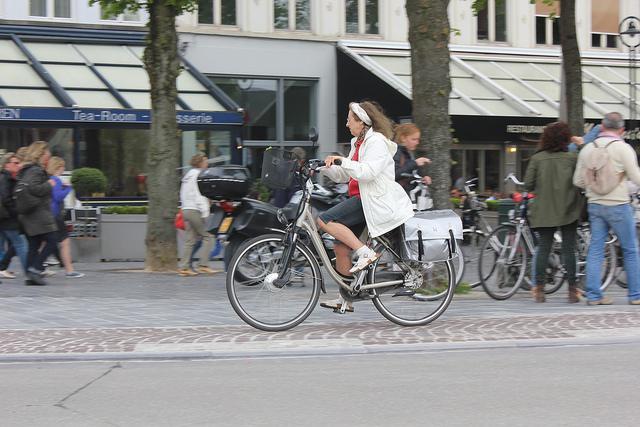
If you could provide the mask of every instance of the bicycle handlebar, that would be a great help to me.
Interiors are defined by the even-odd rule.
[[[503,180],[506,182],[510,180],[516,184],[519,185],[524,185],[525,183],[517,179],[515,175],[512,173],[511,173],[507,175],[507,177]]]

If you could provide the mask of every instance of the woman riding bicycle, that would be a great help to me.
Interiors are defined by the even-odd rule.
[[[350,102],[346,125],[353,136],[348,157],[336,156],[328,156],[325,160],[326,168],[323,173],[335,182],[349,182],[349,198],[320,215],[318,222],[321,229],[337,239],[334,249],[336,257],[336,270],[348,279],[350,275],[365,268],[376,260],[380,255],[376,253],[358,238],[366,224],[370,237],[377,237],[401,225],[413,216],[412,203],[404,190],[395,180],[395,171],[393,157],[397,150],[397,145],[388,139],[392,136],[392,124],[375,102],[365,101],[360,103]],[[344,301],[340,296],[338,299],[321,303],[321,306],[334,309],[340,309]],[[359,257],[352,267],[351,256],[352,249]],[[352,305],[348,302],[347,311],[353,311]]]

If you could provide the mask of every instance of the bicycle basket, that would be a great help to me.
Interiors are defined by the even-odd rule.
[[[269,147],[264,153],[262,169],[262,182],[269,188],[273,190],[282,189],[286,189],[290,187],[294,178],[295,170],[298,164],[298,158],[292,152],[278,148],[273,148]]]

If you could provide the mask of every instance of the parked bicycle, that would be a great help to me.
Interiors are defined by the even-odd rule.
[[[480,199],[475,189],[477,184],[478,178],[472,178],[464,183],[464,189],[465,193],[460,205],[463,227],[463,238],[460,244],[461,259],[464,261],[460,270],[456,270],[462,279],[467,264],[476,264],[479,258],[480,248],[486,237],[493,229],[481,213],[487,210],[487,204]],[[476,287],[481,285],[481,280],[470,284],[472,288]]]
[[[264,331],[280,331],[292,328],[304,321],[316,307],[320,292],[326,292],[321,267],[336,282],[343,297],[348,301],[371,300],[378,311],[387,319],[402,326],[414,326],[425,325],[437,319],[449,306],[455,292],[455,274],[452,260],[457,252],[453,231],[440,241],[441,258],[426,258],[422,240],[408,243],[404,240],[421,236],[421,231],[404,234],[403,226],[372,240],[374,250],[383,255],[367,268],[357,273],[352,281],[346,281],[332,266],[310,209],[311,176],[323,165],[322,161],[315,159],[304,162],[298,169],[303,191],[295,217],[289,222],[282,214],[280,220],[286,224],[285,235],[272,234],[262,235],[244,243],[237,251],[230,262],[226,282],[227,293],[233,309],[248,324]],[[265,151],[265,167],[286,160],[286,151],[277,149]],[[308,239],[318,256],[303,242]],[[342,304],[342,313],[348,304]],[[269,162],[270,155],[274,160]]]
[[[529,259],[533,259],[536,245],[536,238],[527,221],[527,208],[531,195],[524,191],[521,195],[517,212],[511,222],[499,226],[485,239],[480,251],[478,266],[479,277],[483,288],[489,296],[497,300],[503,300],[511,298],[525,283],[529,288],[532,284]],[[566,279],[566,271],[563,267],[559,251],[560,237],[556,234],[549,265],[545,271],[545,293],[549,294],[558,290]],[[584,224],[578,228],[577,247],[578,252],[577,263],[578,277],[583,276],[586,266],[586,255],[590,238],[588,226]],[[613,281],[615,269],[615,251],[612,238],[607,243],[605,250],[605,258],[603,268],[602,289],[606,288]],[[513,174],[509,174],[505,180],[510,180],[517,185],[524,185]]]

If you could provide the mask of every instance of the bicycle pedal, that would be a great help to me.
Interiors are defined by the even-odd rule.
[[[408,289],[403,289],[394,294],[392,297],[411,296],[415,295],[415,291]]]

